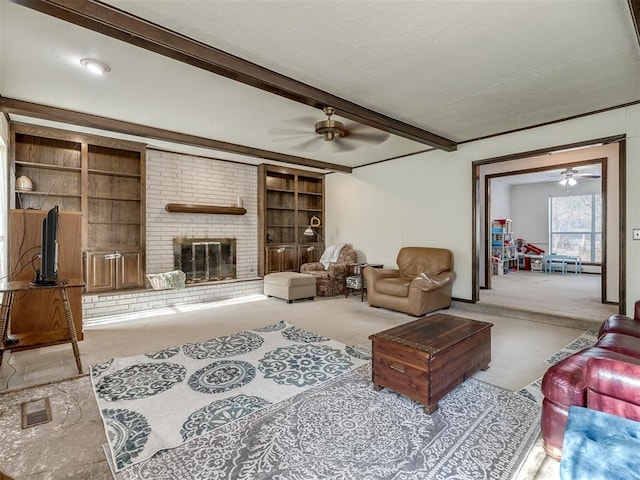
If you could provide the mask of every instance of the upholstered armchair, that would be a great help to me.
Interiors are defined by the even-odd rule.
[[[334,296],[341,295],[345,293],[346,278],[349,274],[350,268],[357,263],[357,252],[350,245],[345,245],[340,248],[340,246],[332,246],[328,247],[320,261],[303,264],[300,269],[300,273],[306,273],[316,277],[316,292],[317,296]],[[337,256],[331,254],[331,248],[340,249]]]
[[[422,247],[402,247],[397,256],[397,269],[380,269],[366,266],[364,272],[367,288],[367,296],[369,304],[374,307],[383,307],[404,312],[416,316],[421,316],[428,312],[449,307],[451,303],[452,285],[456,277],[453,267],[453,254],[449,249]]]

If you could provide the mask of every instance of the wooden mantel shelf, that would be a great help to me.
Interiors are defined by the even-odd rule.
[[[190,213],[213,214],[243,215],[247,212],[245,208],[239,207],[231,207],[207,205],[179,204],[171,203],[165,206],[166,211],[177,213]]]

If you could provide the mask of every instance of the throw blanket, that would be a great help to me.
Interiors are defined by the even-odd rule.
[[[350,347],[282,321],[270,326],[170,348],[148,354],[111,360],[91,367],[92,384],[104,423],[110,451],[117,471],[150,457],[158,451],[175,447],[246,415],[298,394],[366,363],[365,357]]]
[[[344,244],[340,244],[332,245],[328,246],[323,253],[319,261],[327,270],[330,264],[336,262],[340,253],[342,249],[346,244],[342,243]]]
[[[565,430],[560,468],[560,478],[572,479],[605,480],[640,480],[640,473],[638,469],[638,453],[640,449],[640,423],[629,419],[590,409],[572,406],[569,411],[567,426]]]

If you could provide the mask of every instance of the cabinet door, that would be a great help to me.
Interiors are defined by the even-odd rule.
[[[130,251],[118,251],[121,256],[114,260],[118,263],[118,267],[116,270],[117,275],[116,288],[134,288],[143,286],[142,273],[142,255],[140,250],[134,250]]]
[[[95,251],[93,252],[86,252],[85,261],[86,276],[85,280],[87,292],[97,292],[113,290],[116,288],[114,271],[115,265],[113,261],[114,251]]]
[[[266,269],[265,274],[277,272],[290,271],[296,271],[297,263],[297,250],[295,245],[281,245],[279,246],[270,246],[266,248]]]

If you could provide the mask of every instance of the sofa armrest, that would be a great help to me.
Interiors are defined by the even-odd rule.
[[[601,397],[604,396],[636,406],[638,416],[640,416],[640,359],[629,358],[628,362],[616,359],[596,357],[588,360],[585,381],[585,386],[587,390],[587,407],[606,411],[606,404],[604,410],[597,407],[603,407],[602,402],[608,402]],[[589,405],[590,397],[592,405]]]
[[[640,330],[640,319],[636,318],[633,319],[625,315],[619,314],[612,314],[602,324],[598,332],[598,337],[600,337],[606,333],[611,332],[624,333],[628,334],[629,331]],[[629,334],[634,335],[634,332]]]
[[[450,284],[455,280],[456,276],[455,271],[446,271],[435,275],[423,273],[414,278],[411,282],[410,288],[416,288],[423,291],[432,291],[446,286]]]
[[[374,285],[375,281],[379,280],[383,278],[392,278],[399,277],[399,269],[391,269],[375,268],[370,266],[366,266],[363,272],[365,279],[369,285]]]
[[[319,262],[309,262],[311,263],[306,263],[300,266],[300,273],[304,273],[312,271],[324,271],[325,269],[323,264]]]

